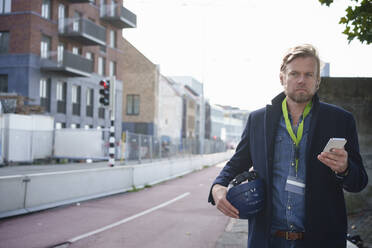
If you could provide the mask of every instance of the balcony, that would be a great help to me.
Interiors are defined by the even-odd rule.
[[[63,74],[70,77],[89,77],[93,71],[93,61],[85,58],[79,55],[74,54],[68,51],[63,51],[60,55],[56,52],[51,52],[51,55],[47,58],[41,60],[41,64],[40,68],[44,71],[55,72]]]
[[[137,19],[135,14],[120,5],[116,4],[113,4],[109,5],[102,5],[100,11],[100,15],[101,19],[117,28],[121,29],[126,28],[135,28],[137,23]]]
[[[98,45],[106,45],[106,30],[104,27],[100,26],[89,20],[84,18],[61,18],[58,25],[59,33],[61,36],[69,38],[82,44],[87,46]]]

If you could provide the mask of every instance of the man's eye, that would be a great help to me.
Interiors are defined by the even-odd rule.
[[[290,72],[289,75],[293,76],[297,76],[299,74],[296,72]]]
[[[309,77],[313,77],[313,73],[307,73],[306,76]]]

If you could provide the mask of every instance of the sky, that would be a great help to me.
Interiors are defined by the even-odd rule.
[[[329,8],[315,0],[168,0],[124,0],[124,6],[137,15],[137,28],[123,30],[123,36],[151,61],[160,66],[160,73],[165,76],[191,76],[204,84],[204,94],[211,103],[232,106],[251,111],[269,104],[273,98],[283,90],[279,80],[279,70],[282,57],[287,49],[296,45],[306,43],[313,44],[318,50],[322,61],[330,63],[330,77],[372,77],[372,45],[361,44],[357,39],[348,44],[347,36],[342,33],[344,25],[338,24],[340,17],[345,16],[345,10],[352,0],[336,0]]]

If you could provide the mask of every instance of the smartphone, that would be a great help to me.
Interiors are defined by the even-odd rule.
[[[331,150],[331,149],[335,148],[339,149],[343,148],[346,143],[347,142],[345,138],[330,138],[328,142],[323,151],[326,152],[330,152]]]

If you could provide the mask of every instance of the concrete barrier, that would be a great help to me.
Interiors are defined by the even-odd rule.
[[[9,176],[0,177],[0,218],[22,214],[68,204],[115,194],[125,192],[134,188],[141,188],[171,179],[200,169],[204,166],[211,166],[219,162],[226,160],[232,156],[231,151],[226,153],[212,154],[181,158],[164,160],[150,163],[128,166],[120,166],[78,170],[53,172],[23,175]]]
[[[22,181],[27,177],[19,175],[13,176],[7,176],[1,177],[0,182],[0,218],[2,217],[15,215],[22,214],[28,212],[24,208],[26,190],[26,182]],[[2,213],[7,213],[5,215]]]

